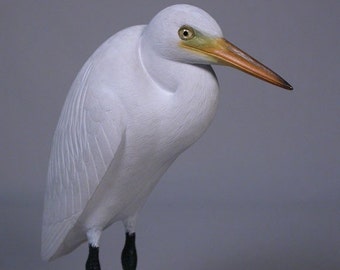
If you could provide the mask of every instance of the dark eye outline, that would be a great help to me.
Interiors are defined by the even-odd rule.
[[[178,36],[181,38],[179,39],[185,40],[189,40],[195,37],[195,32],[193,28],[189,26],[185,25],[181,27],[180,28],[178,31]]]

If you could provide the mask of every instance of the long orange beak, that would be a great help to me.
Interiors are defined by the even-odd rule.
[[[211,39],[207,38],[203,38],[198,42],[184,42],[180,45],[185,48],[190,49],[199,53],[202,53],[212,59],[216,64],[227,65],[238,69],[260,79],[285,89],[289,90],[293,90],[292,86],[280,76],[264,65],[228,41],[222,38]]]

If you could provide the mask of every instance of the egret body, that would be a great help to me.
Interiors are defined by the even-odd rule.
[[[137,215],[153,188],[167,169],[180,154],[197,140],[209,126],[215,114],[218,99],[219,85],[211,64],[216,64],[232,66],[280,87],[292,89],[290,85],[279,76],[224,39],[220,28],[214,19],[201,9],[187,5],[174,5],[163,10],[154,17],[148,25],[130,27],[117,33],[102,44],[86,62],[77,76],[66,99],[53,139],[49,166],[43,218],[42,243],[42,258],[48,260],[52,260],[68,253],[87,240],[89,244],[89,256],[86,265],[87,269],[100,269],[98,254],[99,240],[102,231],[116,221],[122,221],[126,230],[126,243],[122,253],[123,269],[135,269],[137,262],[135,243],[135,227]]]

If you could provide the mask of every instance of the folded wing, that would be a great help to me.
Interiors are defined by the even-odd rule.
[[[111,87],[108,87],[96,79],[99,76],[93,76],[96,72],[94,64],[90,58],[79,73],[71,88],[64,106],[54,135],[49,165],[43,219],[42,242],[42,259],[49,260],[56,258],[74,249],[79,243],[64,243],[65,238],[75,224],[104,175],[113,159],[120,144],[125,130],[123,109],[118,98]]]

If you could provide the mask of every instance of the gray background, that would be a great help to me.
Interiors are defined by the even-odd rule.
[[[340,158],[340,124],[339,49],[340,1],[260,1],[246,0],[212,1],[185,1],[204,8],[217,20],[224,31],[225,37],[279,73],[294,86],[295,92],[285,91],[229,68],[215,67],[222,90],[217,116],[205,135],[176,161],[153,192],[139,218],[137,235],[139,255],[139,269],[235,269],[340,269],[340,195]],[[83,245],[71,254],[50,263],[40,261],[40,237],[43,197],[50,146],[55,127],[68,90],[76,74],[89,55],[108,37],[123,28],[137,24],[145,24],[160,10],[176,1],[103,1],[83,0],[64,1],[26,0],[20,1],[0,0],[0,121],[1,125],[0,148],[0,269],[84,269],[88,246]],[[101,253],[102,269],[120,269],[120,254],[124,238],[122,224],[115,224],[103,234]]]

